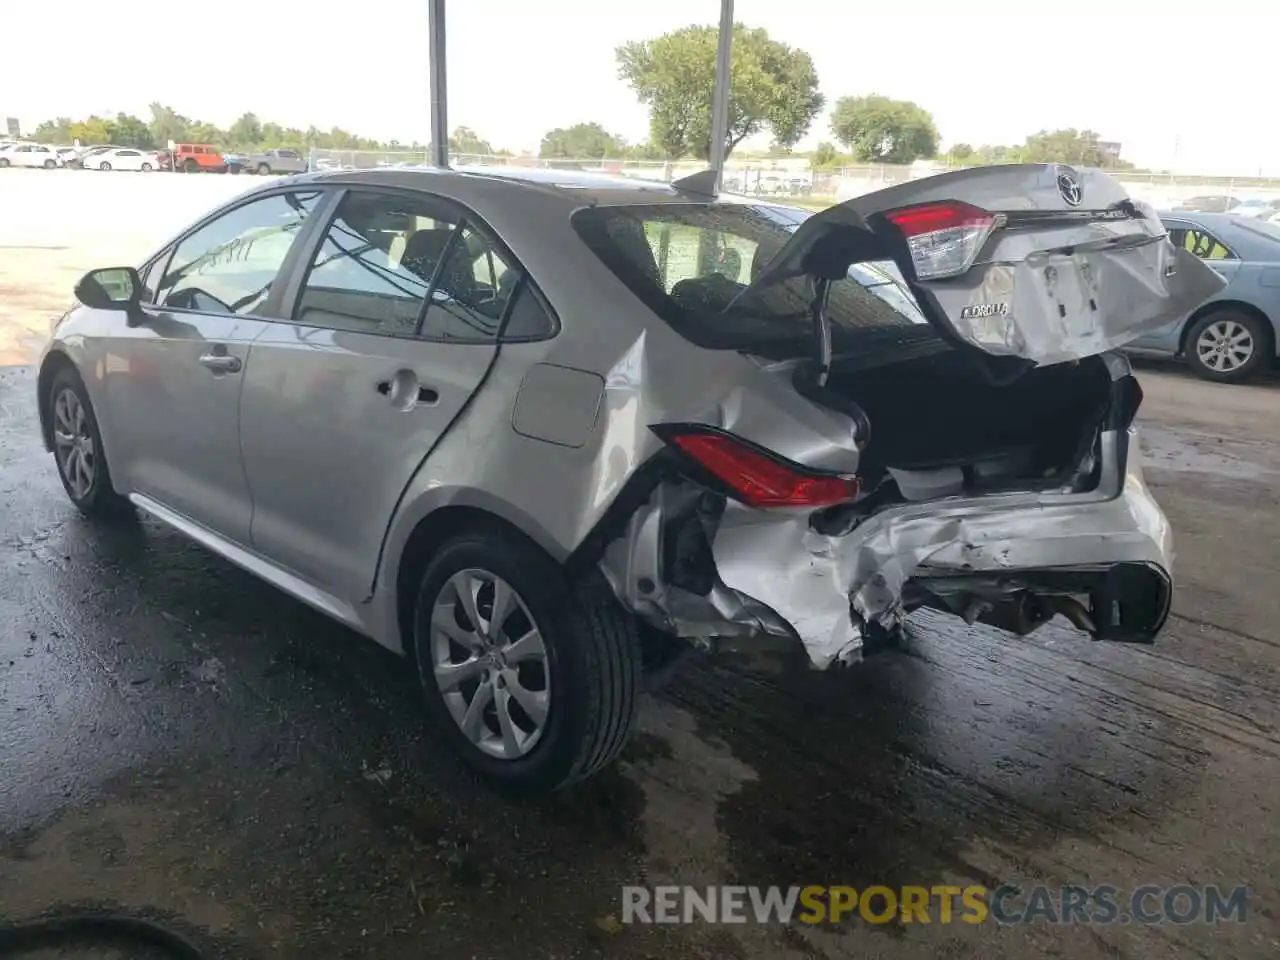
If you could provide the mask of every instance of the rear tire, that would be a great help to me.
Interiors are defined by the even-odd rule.
[[[256,169],[256,173],[259,175],[270,175],[272,171],[269,165],[265,163],[259,163]]]
[[[46,415],[53,435],[55,456],[59,477],[70,500],[85,516],[95,519],[113,519],[136,516],[129,501],[114,490],[107,460],[95,414],[82,379],[73,368],[66,366],[53,376],[46,399]]]
[[[57,165],[55,161],[50,159],[43,162],[43,166],[45,169],[50,170],[55,169]]]
[[[7,168],[10,166],[10,161],[6,158],[0,157],[0,169]]]
[[[637,626],[604,583],[570,584],[558,563],[516,534],[482,528],[453,537],[434,554],[421,579],[415,604],[411,653],[433,725],[469,768],[500,789],[520,796],[554,790],[590,776],[614,760],[627,743],[638,709],[642,670]],[[464,593],[471,594],[481,630],[468,630],[473,618],[465,612]],[[502,604],[509,612],[493,618],[500,591],[514,599]],[[468,733],[464,731],[476,701],[482,702]],[[467,679],[436,679],[456,676],[461,666]],[[514,634],[520,634],[522,651],[517,654]]]
[[[199,165],[194,159],[188,158],[183,165],[184,172],[189,173],[193,173],[199,171]]]
[[[107,162],[102,162],[99,167],[99,171],[108,172],[112,170],[111,164]]]
[[[1208,312],[1193,324],[1187,333],[1184,352],[1191,370],[1200,378],[1221,383],[1239,383],[1251,378],[1266,364],[1274,351],[1270,330],[1265,323],[1252,314],[1230,307],[1225,307]]]
[[[141,166],[141,172],[147,173],[152,172],[153,168],[150,163],[144,162]]]

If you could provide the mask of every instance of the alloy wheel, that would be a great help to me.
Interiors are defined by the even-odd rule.
[[[550,673],[547,649],[539,628],[522,598],[505,580],[487,571],[470,567],[453,574],[441,589],[431,613],[430,630],[431,665],[440,692],[453,719],[470,742],[483,753],[501,760],[515,760],[527,755],[540,742],[547,725],[550,702]]]
[[[74,497],[79,500],[86,498],[92,489],[96,475],[96,452],[86,412],[82,403],[75,391],[65,387],[56,396],[53,407],[53,429],[56,458],[60,470]]]
[[[1246,365],[1252,357],[1256,346],[1253,335],[1246,326],[1231,318],[1224,318],[1207,325],[1198,337],[1195,346],[1198,359],[1208,369],[1216,373],[1225,374],[1233,373]]]

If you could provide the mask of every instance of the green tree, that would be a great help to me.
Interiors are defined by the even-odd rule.
[[[34,131],[34,138],[39,141],[57,144],[69,144],[73,139],[70,131],[72,124],[70,117],[59,117],[53,120],[41,122]]]
[[[262,144],[264,137],[264,127],[253,112],[246,112],[233,123],[227,132],[230,143],[239,146],[254,148]]]
[[[812,156],[812,163],[814,167],[824,168],[834,166],[838,158],[838,153],[834,145],[829,142],[823,141],[818,144]]]
[[[111,143],[111,130],[108,120],[92,114],[84,120],[72,123],[69,128],[69,133],[71,140],[78,141],[81,145],[104,144]]]
[[[213,124],[201,121],[196,121],[191,123],[187,130],[187,135],[189,142],[219,146],[229,142],[226,133]]]
[[[482,138],[472,129],[464,126],[458,126],[453,132],[449,139],[449,152],[455,154],[478,155],[492,155],[494,151],[490,143]]]
[[[922,157],[933,157],[937,152],[939,133],[930,114],[914,102],[896,100],[877,94],[859,97],[847,96],[839,99],[834,106],[830,124],[833,135],[850,150],[858,161],[906,164]]]
[[[709,26],[688,26],[653,39],[626,43],[615,50],[620,74],[650,111],[651,139],[671,160],[689,154],[709,158],[718,30]],[[805,134],[824,103],[812,58],[805,52],[769,38],[766,30],[734,24],[725,156],[746,138],[768,129],[777,145],[791,147]]]
[[[1094,167],[1127,166],[1100,144],[1100,136],[1094,131],[1069,128],[1051,131],[1042,130],[1028,137],[1020,150],[1024,162],[1040,163],[1055,162]]]
[[[976,153],[973,146],[967,143],[962,142],[954,145],[948,150],[948,155],[954,162],[961,163],[966,163],[971,161]]]
[[[152,149],[155,145],[153,135],[148,125],[141,119],[130,114],[118,113],[115,119],[109,122],[108,127],[109,142],[122,146],[143,149]]]
[[[621,157],[627,149],[621,139],[611,134],[599,122],[576,123],[568,128],[556,128],[547,132],[542,139],[538,156],[546,158],[585,158],[598,159],[608,156]]]
[[[175,142],[190,142],[191,138],[189,131],[191,121],[170,108],[154,101],[149,106],[151,117],[149,124],[154,142],[160,146],[165,146],[171,140]]]

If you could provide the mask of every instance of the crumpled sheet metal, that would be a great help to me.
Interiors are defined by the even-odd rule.
[[[960,499],[950,508],[938,503],[900,508],[876,515],[843,537],[814,534],[803,516],[773,518],[742,509],[728,509],[712,546],[720,577],[728,587],[773,609],[794,628],[814,665],[820,669],[855,658],[863,640],[849,608],[866,622],[890,623],[901,615],[902,589],[911,577],[933,574],[1013,574],[1020,570],[1085,568],[1122,562],[1146,562],[1170,571],[1173,557],[1169,524],[1146,488],[1136,457],[1131,457],[1118,498],[1072,503],[1046,498],[1019,506],[984,506]]]
[[[981,276],[977,285],[957,284],[932,289],[956,333],[967,342],[991,354],[1033,358],[1038,365],[1049,365],[1091,356],[1123,346],[1143,334],[1167,325],[1222,289],[1224,280],[1196,257],[1162,239],[1147,239],[1135,244],[1079,246],[1069,252],[1027,250],[1024,258],[1004,258],[970,274]],[[965,308],[987,315],[965,318]]]

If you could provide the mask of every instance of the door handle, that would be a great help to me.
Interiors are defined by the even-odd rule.
[[[242,365],[240,358],[218,353],[212,353],[199,356],[199,363],[214,373],[235,373],[241,371]]]
[[[431,387],[419,384],[416,388],[416,404],[431,405],[436,403],[439,399],[439,394],[437,390]],[[376,383],[376,389],[379,394],[395,399],[395,394],[401,394],[403,388],[397,390],[397,384],[392,380],[384,380]]]

